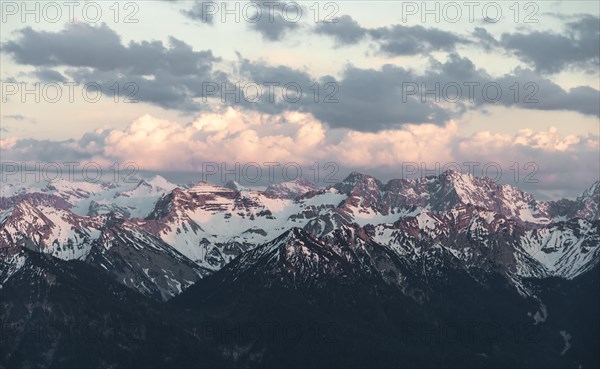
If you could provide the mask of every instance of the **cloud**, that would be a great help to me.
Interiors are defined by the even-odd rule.
[[[436,51],[455,52],[458,45],[473,45],[488,51],[497,50],[514,55],[535,69],[537,73],[546,74],[556,73],[569,68],[578,68],[590,73],[597,73],[600,53],[600,18],[592,15],[581,15],[566,23],[562,33],[535,31],[527,33],[503,33],[498,40],[484,28],[476,26],[470,37],[434,28],[426,28],[419,25],[409,26],[398,24],[376,28],[364,28],[349,15],[340,16],[338,23],[320,23],[313,29],[315,33],[332,37],[338,46],[356,45],[367,36],[377,45],[379,53],[391,56],[425,55]]]
[[[597,73],[600,62],[600,18],[596,16],[584,15],[575,20],[566,23],[563,32],[559,33],[551,32],[534,31],[529,33],[503,33],[498,40],[482,28],[475,28],[474,36],[480,40],[482,46],[487,49],[500,48],[514,55],[535,68],[538,73],[547,74],[558,73],[569,68],[578,68],[590,73]]]
[[[294,14],[294,10],[289,9],[289,15],[287,14],[288,10],[285,7],[286,3],[273,2],[271,4],[274,10],[263,9],[255,11],[254,14],[247,16],[251,20],[257,20],[249,23],[249,28],[259,32],[265,40],[272,41],[280,41],[290,32],[299,28],[298,22],[294,21],[298,14]],[[284,17],[283,12],[287,12]],[[296,3],[296,8],[298,7]]]
[[[453,151],[456,158],[474,158],[481,163],[498,163],[502,170],[502,178],[505,183],[519,186],[528,191],[554,198],[567,196],[574,197],[579,195],[593,183],[597,181],[600,170],[600,163],[597,156],[600,151],[600,135],[589,133],[585,135],[561,135],[558,129],[552,126],[546,131],[534,131],[530,129],[522,129],[514,134],[496,134],[488,132],[478,132],[468,137],[455,140]],[[518,173],[516,167],[510,163],[518,163]],[[492,170],[490,176],[496,175]],[[519,181],[515,182],[515,175]]]
[[[470,41],[451,32],[444,31],[434,28],[426,28],[420,25],[408,26],[398,24],[375,28],[364,28],[349,15],[343,15],[337,18],[337,22],[325,23],[320,23],[313,29],[315,33],[332,37],[335,41],[337,46],[345,46],[357,44],[368,36],[377,46],[380,53],[392,56],[401,56],[426,54],[435,51],[454,51],[457,45],[470,43]]]
[[[478,46],[481,47],[487,51],[490,51],[495,49],[500,48],[500,42],[494,38],[494,36],[490,33],[483,27],[475,27],[473,33],[472,31],[472,35],[478,42]]]
[[[245,104],[244,107],[271,114],[289,111],[309,112],[333,128],[347,128],[363,131],[376,131],[399,126],[405,123],[423,123],[432,122],[441,124],[450,117],[450,112],[431,102],[421,103],[413,95],[403,103],[402,82],[413,81],[418,77],[410,71],[388,64],[379,70],[358,68],[350,65],[345,68],[338,80],[330,76],[324,76],[315,80],[306,72],[283,66],[273,66],[260,62],[253,62],[242,59],[240,63],[240,72],[249,79],[260,84],[271,81],[285,82],[291,81],[297,84],[302,91],[302,98],[297,101],[281,98],[273,102],[264,99],[257,103]],[[318,102],[315,102],[315,91],[318,91]],[[277,91],[275,96],[281,96],[284,92]]]
[[[298,23],[302,13],[295,13],[307,11],[295,2],[261,2],[253,1],[241,4],[237,3],[228,4],[223,2],[205,1],[196,1],[190,10],[183,10],[182,13],[189,18],[204,24],[214,26],[216,17],[226,17],[226,10],[231,10],[235,12],[237,17],[244,17],[244,22],[248,24],[249,29],[260,33],[264,40],[272,42],[277,41],[281,41],[289,32],[300,28]],[[228,19],[233,19],[234,15],[230,14]]]
[[[295,81],[304,91],[303,98],[296,102],[283,99],[274,102],[262,101],[251,104],[243,104],[244,107],[266,113],[276,113],[290,110],[311,113],[318,119],[333,128],[347,128],[359,131],[376,131],[397,128],[404,124],[432,123],[442,125],[452,118],[457,118],[470,109],[484,109],[489,106],[498,105],[535,110],[565,110],[593,116],[600,116],[598,102],[600,95],[598,90],[584,86],[566,90],[532,70],[519,68],[499,78],[493,77],[483,69],[477,69],[473,61],[451,52],[443,63],[430,57],[428,69],[421,73],[395,65],[387,64],[378,69],[363,68],[347,65],[338,78],[324,76],[315,80],[307,72],[283,66],[274,66],[261,62],[254,62],[244,59],[240,59],[240,71],[250,80],[260,83],[271,81]],[[319,85],[320,99],[317,104],[314,99],[315,82]],[[446,87],[458,84],[460,97],[456,98],[455,89]],[[426,91],[437,91],[427,96]],[[324,99],[330,95],[329,103]]]
[[[193,6],[190,10],[182,10],[182,15],[183,14],[189,18],[200,22],[204,24],[214,25],[215,14],[216,6],[218,6],[218,3],[211,1],[196,1]]]
[[[462,44],[469,43],[469,41],[453,33],[433,28],[428,28],[418,25],[413,26],[395,25],[368,30],[373,39],[379,43],[379,48],[382,53],[394,56],[425,54],[435,51],[453,51],[458,44]]]
[[[110,165],[103,155],[102,149],[104,132],[100,131],[85,134],[81,139],[75,140],[73,139],[60,141],[29,139],[18,139],[14,137],[9,137],[0,141],[0,152],[2,152],[3,161],[18,161],[48,163],[54,162],[59,163],[67,162],[94,161],[104,164]]]
[[[511,72],[499,77],[494,78],[483,69],[477,69],[475,65],[470,59],[451,53],[445,62],[441,63],[434,59],[430,59],[431,66],[426,73],[420,76],[416,76],[415,81],[419,83],[425,82],[428,89],[433,89],[436,83],[440,83],[440,89],[451,83],[457,83],[462,86],[463,97],[457,102],[465,108],[469,107],[464,103],[470,102],[468,88],[463,85],[467,83],[474,83],[473,97],[471,107],[482,109],[491,105],[498,105],[535,110],[554,110],[573,111],[581,114],[600,117],[600,107],[598,103],[600,99],[600,91],[591,87],[581,86],[566,90],[549,79],[532,70],[518,67]],[[447,93],[449,99],[454,98],[453,89],[451,93]],[[442,103],[444,94],[440,93]]]
[[[324,134],[322,126],[309,116],[291,113],[274,116],[262,115],[250,112],[245,114],[230,108],[221,113],[205,113],[186,126],[164,120],[160,120],[148,115],[140,117],[122,131],[115,130],[106,135],[104,154],[111,158],[127,158],[144,168],[153,169],[169,168],[183,170],[198,170],[202,168],[201,163],[206,161],[219,162],[225,161],[229,163],[238,162],[292,161],[313,156],[316,146],[324,141]]]
[[[35,120],[27,117],[23,115],[19,114],[14,114],[16,115],[3,115],[2,118],[6,120],[12,120],[22,122],[27,121],[31,123],[35,123]]]
[[[358,44],[367,34],[367,29],[360,26],[358,22],[348,15],[343,15],[337,18],[337,22],[324,22],[318,23],[314,30],[315,33],[323,35],[327,35],[333,37],[338,46]]]
[[[123,99],[133,93],[134,99],[169,109],[175,109],[188,113],[210,110],[210,104],[203,101],[203,97],[211,97],[210,103],[253,110],[259,113],[278,114],[288,111],[309,113],[332,128],[347,128],[365,132],[372,132],[397,128],[404,124],[432,124],[442,125],[450,119],[457,118],[470,109],[483,109],[491,104],[537,110],[565,110],[600,117],[598,102],[600,92],[594,88],[582,86],[566,90],[534,70],[518,68],[499,78],[492,78],[487,71],[476,67],[472,61],[450,50],[466,40],[446,32],[417,26],[389,26],[366,31],[372,38],[377,39],[385,53],[429,53],[434,50],[448,50],[445,62],[428,57],[428,67],[422,72],[389,63],[378,68],[361,68],[347,64],[336,79],[329,75],[314,77],[305,70],[299,70],[283,65],[273,65],[240,57],[229,64],[230,74],[216,68],[221,60],[213,56],[211,51],[196,51],[183,41],[170,37],[168,44],[158,41],[131,42],[124,46],[118,35],[105,25],[95,26],[75,23],[58,32],[35,31],[29,28],[21,30],[17,39],[6,42],[3,51],[13,56],[18,62],[35,66],[39,75],[48,79],[57,73],[49,67],[67,67],[63,75],[82,84],[92,82],[100,84],[103,91],[107,91],[118,82]],[[207,81],[221,87],[222,82],[239,93],[243,86],[236,87],[234,81],[251,81],[264,87],[260,101],[252,102],[242,98],[239,102],[231,96],[210,95],[204,87]],[[459,84],[461,96],[455,101],[443,94],[445,86]],[[338,42],[353,42],[361,33],[343,36],[330,28],[328,34],[339,38]],[[338,26],[356,29],[357,23],[343,15]],[[265,83],[278,83],[275,100],[271,100]],[[283,97],[282,85],[292,83],[292,96]],[[481,29],[476,29],[477,37],[488,40],[491,36]],[[295,101],[293,90],[299,86],[303,93]],[[425,95],[424,90],[436,90],[436,96]],[[406,88],[416,88],[419,92],[412,94]],[[475,85],[472,92],[464,83]],[[501,94],[495,99],[495,91],[499,88]],[[483,90],[490,83],[495,88]],[[88,45],[94,45],[86,56]],[[579,24],[571,27],[587,28]],[[284,30],[273,35],[286,34]],[[268,13],[262,16],[268,21]],[[82,49],[73,52],[80,45]]]
[[[599,136],[594,134],[563,136],[553,126],[546,131],[520,130],[515,134],[503,134],[480,131],[467,136],[461,133],[456,123],[449,121],[443,125],[428,124],[410,125],[379,132],[360,132],[349,130],[332,130],[309,113],[287,112],[280,114],[265,114],[229,108],[222,111],[204,112],[185,125],[147,115],[139,117],[123,129],[99,130],[87,134],[78,140],[55,141],[8,138],[0,142],[3,159],[9,161],[94,161],[108,165],[114,162],[135,162],[141,170],[160,171],[191,171],[199,173],[204,162],[228,163],[230,169],[235,164],[276,162],[283,163],[294,162],[304,166],[314,163],[336,162],[340,168],[358,170],[392,178],[402,176],[403,163],[423,164],[430,169],[452,163],[480,162],[476,174],[481,175],[482,166],[488,163],[496,163],[503,169],[505,182],[512,178],[511,166],[516,162],[523,167],[528,161],[536,164],[540,183],[535,185],[536,190],[571,189],[577,194],[597,179],[598,165]],[[523,175],[531,172],[523,168]]]
[[[40,80],[46,82],[61,82],[66,81],[66,78],[59,72],[51,69],[41,68],[37,68],[32,74]]]
[[[117,33],[104,24],[97,26],[85,24],[72,24],[57,32],[36,31],[30,28],[20,29],[18,39],[9,41],[4,44],[3,52],[12,55],[18,63],[40,67],[33,73],[43,80],[64,78],[60,73],[47,67],[70,67],[64,73],[79,84],[98,83],[105,92],[117,83],[122,90],[118,94],[124,98],[133,95],[132,99],[150,103],[166,108],[188,111],[199,111],[205,107],[193,100],[203,96],[202,82],[209,81],[220,83],[226,80],[226,76],[212,67],[219,59],[213,56],[211,51],[194,51],[191,46],[171,36],[167,46],[160,41],[131,42],[127,45],[123,45]]]
[[[16,114],[18,115],[3,115],[4,120],[5,119],[9,119],[13,120],[22,121],[26,119],[26,117],[22,115]]]
[[[84,23],[69,24],[62,30],[57,32],[37,31],[29,27],[20,30],[18,39],[6,42],[3,46],[3,52],[12,55],[18,63],[36,66],[64,66],[93,68],[102,71],[118,71],[135,75],[150,75],[162,71],[178,76],[194,74],[205,74],[216,60],[210,51],[193,51],[191,46],[176,38],[170,37],[170,44],[168,48],[160,41],[146,41],[138,42],[132,41],[127,45],[123,45],[119,35],[104,23],[98,26],[94,26]]]

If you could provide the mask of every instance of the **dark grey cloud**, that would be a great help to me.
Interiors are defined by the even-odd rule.
[[[18,32],[18,39],[9,41],[3,44],[3,52],[13,56],[16,61],[21,64],[50,67],[59,66],[87,67],[105,71],[119,71],[143,75],[149,75],[161,70],[177,75],[196,73],[203,74],[216,59],[210,51],[195,52],[189,45],[171,36],[169,48],[160,41],[153,41],[131,42],[127,45],[123,45],[119,35],[104,23],[99,26],[94,26],[82,23],[68,25],[62,30],[58,32],[36,31],[29,27],[22,29]]]
[[[61,82],[66,81],[66,78],[59,72],[51,69],[43,68],[37,68],[33,73],[34,76],[38,79],[42,81],[49,82]]]
[[[533,67],[538,73],[549,74],[557,73],[568,68],[578,68],[591,73],[597,73],[600,63],[600,18],[587,15],[566,23],[563,32],[559,33],[551,32],[534,31],[529,33],[503,33],[498,40],[482,28],[476,28],[473,34],[480,42],[485,49],[497,49],[513,54]]]
[[[155,73],[153,79],[148,79],[138,75],[116,75],[112,73],[83,68],[79,68],[67,72],[71,79],[82,84],[94,82],[99,85],[103,91],[113,93],[111,89],[114,84],[118,82],[120,101],[133,102],[145,102],[168,109],[176,109],[188,113],[204,110],[209,105],[193,100],[203,96],[202,83],[212,81],[219,84],[225,80],[220,80],[218,76],[212,75],[183,75],[179,76],[159,71]]]
[[[4,115],[1,117],[5,120],[10,120],[22,122],[26,122],[35,123],[35,120],[27,117],[23,115],[19,114],[16,114],[12,115]]]
[[[501,43],[495,39],[485,28],[481,27],[475,27],[474,31],[473,31],[472,35],[478,42],[479,46],[483,48],[488,51],[499,48]]]
[[[290,32],[299,28],[298,23],[287,20],[281,15],[281,9],[274,9],[274,13],[272,17],[267,13],[263,13],[259,16],[258,12],[253,14],[249,19],[256,19],[256,22],[250,23],[249,27],[260,33],[266,41],[279,41]]]
[[[14,120],[18,121],[22,121],[28,119],[24,116],[19,114],[15,115],[3,115],[3,118],[6,119]]]
[[[268,1],[269,2],[251,1],[244,3],[230,3],[225,6],[223,2],[207,1],[196,1],[192,7],[188,10],[183,10],[182,14],[193,20],[204,24],[213,25],[224,17],[228,17],[222,21],[232,22],[235,16],[240,17],[240,20],[248,24],[248,28],[261,34],[264,39],[271,42],[280,41],[291,31],[299,29],[299,21],[306,9],[298,5],[297,3]],[[226,15],[225,8],[236,11],[236,15]]]
[[[211,1],[196,1],[190,10],[182,10],[182,15],[183,14],[191,19],[198,21],[204,24],[214,25],[215,14],[214,7],[219,6],[217,2]]]
[[[105,92],[117,82],[123,90],[118,92],[122,99],[132,94],[134,99],[167,108],[188,111],[197,111],[203,108],[192,100],[202,96],[202,82],[208,81],[219,82],[226,80],[226,75],[215,70],[213,64],[220,60],[212,55],[212,51],[194,51],[191,46],[171,36],[167,45],[160,41],[131,42],[127,45],[122,44],[119,35],[105,24],[94,26],[83,24],[73,24],[57,32],[36,31],[30,28],[19,30],[17,39],[6,42],[3,46],[3,52],[10,54],[18,63],[39,67],[33,74],[44,80],[58,80],[63,75],[50,67],[67,67],[64,74],[72,80],[81,84],[93,82],[99,84]],[[132,87],[125,90],[127,83]]]
[[[271,103],[263,100],[257,103],[245,103],[244,107],[270,113],[277,113],[288,110],[309,112],[331,127],[347,128],[362,131],[375,131],[394,128],[406,123],[425,123],[444,124],[449,118],[457,118],[470,109],[483,110],[491,106],[502,106],[536,110],[557,110],[572,111],[596,117],[600,116],[599,107],[600,91],[587,87],[578,87],[567,91],[538,73],[529,69],[520,69],[499,78],[494,78],[483,69],[478,69],[470,59],[451,53],[444,63],[430,58],[428,70],[422,74],[394,65],[388,64],[379,69],[369,69],[347,66],[338,80],[325,75],[315,80],[305,72],[282,66],[273,66],[246,60],[240,60],[240,70],[252,80],[261,83],[268,81],[293,81],[300,85],[304,93],[303,98],[296,102],[281,100]],[[320,100],[315,103],[313,91],[316,82],[319,86]],[[456,98],[455,89],[449,87],[444,95],[444,89],[451,85],[459,85],[461,97]],[[334,92],[335,103],[325,103],[325,96]],[[327,82],[333,82],[335,87],[325,88]],[[412,86],[417,87],[417,92],[411,95]],[[426,95],[425,90],[438,92]],[[518,96],[514,94],[517,85]]]
[[[566,90],[549,79],[530,69],[518,68],[512,72],[498,78],[493,78],[484,69],[477,69],[470,59],[461,57],[454,53],[449,55],[448,59],[444,64],[431,59],[431,67],[429,73],[423,80],[430,89],[438,82],[442,88],[451,83],[457,83],[461,86],[463,94],[469,93],[468,87],[463,85],[467,83],[474,84],[472,105],[477,108],[484,108],[491,105],[498,105],[536,110],[561,111],[572,111],[587,115],[600,117],[600,91],[586,86],[582,86]],[[469,100],[466,95],[461,99],[461,103]],[[497,97],[497,90],[502,94]]]
[[[379,47],[381,52],[391,55],[410,55],[425,54],[434,51],[453,51],[458,44],[465,44],[471,42],[453,33],[433,28],[428,28],[418,25],[412,26],[394,25],[387,27],[382,27],[369,30],[370,36],[379,43]]]
[[[357,43],[363,39],[367,34],[367,29],[360,26],[358,22],[348,15],[344,15],[337,18],[337,22],[322,22],[318,23],[314,30],[315,33],[333,37],[337,45],[352,45]]]
[[[49,77],[55,71],[49,67],[66,67],[64,75],[81,84],[92,82],[99,83],[105,92],[118,81],[121,90],[119,94],[122,99],[133,93],[133,99],[170,109],[176,109],[190,113],[206,109],[211,106],[198,100],[207,93],[203,88],[204,82],[225,83],[232,89],[236,80],[252,81],[262,85],[271,82],[300,86],[303,95],[296,101],[283,100],[268,101],[267,88],[263,88],[263,96],[259,102],[238,101],[229,96],[223,105],[233,105],[268,113],[278,113],[289,110],[309,112],[332,127],[341,127],[364,131],[375,131],[392,128],[407,123],[429,123],[442,124],[451,118],[458,117],[469,109],[484,109],[492,105],[499,105],[541,110],[566,110],[599,117],[598,90],[587,87],[578,87],[567,91],[535,71],[527,69],[518,69],[500,78],[492,78],[484,69],[477,69],[471,60],[459,56],[450,49],[464,40],[451,37],[444,32],[416,26],[412,27],[397,26],[368,31],[371,37],[377,37],[384,48],[387,40],[406,31],[404,36],[396,38],[406,41],[406,46],[396,51],[423,53],[427,50],[442,49],[451,51],[444,63],[430,58],[427,72],[421,73],[395,65],[386,65],[378,69],[367,69],[348,65],[337,79],[330,76],[313,77],[303,70],[240,59],[232,63],[235,76],[216,70],[212,65],[220,59],[214,57],[210,51],[195,52],[191,46],[180,40],[171,37],[167,46],[158,41],[131,42],[126,46],[122,44],[118,35],[106,26],[72,25],[59,32],[38,32],[27,28],[19,32],[19,37],[6,43],[3,51],[10,54],[20,63],[36,66],[39,73]],[[456,101],[439,101],[439,88],[438,99],[426,96],[424,101],[420,92],[412,95],[406,93],[405,84],[412,84],[421,90],[443,87],[452,83],[462,86],[462,97]],[[112,58],[103,57],[98,60],[80,54],[86,53],[72,46],[93,44],[90,53],[102,50],[102,54],[121,54]],[[498,99],[490,99],[481,91],[483,86],[490,83],[498,85],[503,93]],[[465,83],[475,84],[475,94],[470,102]],[[512,89],[517,82],[520,95],[515,100]],[[486,38],[488,33],[476,29],[480,38]],[[54,46],[43,53],[32,49]],[[418,35],[423,37],[424,43],[416,44]],[[123,89],[131,82],[131,89]],[[275,92],[280,98],[281,89]],[[65,45],[72,45],[68,52]]]
[[[432,28],[426,28],[420,25],[408,26],[399,24],[371,29],[365,28],[349,16],[345,15],[338,18],[339,23],[320,23],[314,29],[315,33],[332,37],[338,46],[355,45],[368,35],[381,53],[392,56],[423,55],[436,51],[454,52],[457,46],[471,44],[487,50],[497,50],[504,53],[513,54],[533,67],[540,74],[557,73],[567,68],[579,68],[591,73],[597,73],[600,63],[600,18],[596,16],[583,15],[565,23],[564,31],[560,33],[540,31],[525,33],[504,33],[497,39],[483,27],[476,27],[469,38],[454,33]]]
[[[549,79],[541,76],[532,70],[524,69],[518,69],[511,74],[497,80],[502,85],[511,86],[518,82],[520,90],[520,95],[518,103],[514,104],[514,94],[507,89],[507,94],[502,99],[502,104],[506,106],[517,106],[521,108],[552,111],[556,110],[567,111],[572,111],[591,116],[600,117],[600,91],[587,86],[579,86],[566,90]],[[531,99],[527,99],[527,95],[531,95]],[[533,83],[534,85],[525,86],[529,83]]]
[[[450,116],[450,112],[431,102],[421,103],[414,97],[410,97],[403,103],[401,86],[403,81],[413,81],[416,77],[411,71],[392,65],[386,65],[381,70],[357,68],[349,65],[342,74],[341,79],[337,80],[330,76],[325,76],[315,79],[303,71],[296,70],[285,66],[272,66],[241,59],[240,70],[252,80],[260,83],[272,81],[294,81],[303,91],[302,99],[296,102],[292,102],[281,99],[273,103],[263,100],[257,103],[246,104],[246,107],[270,113],[279,113],[285,110],[310,112],[318,119],[335,128],[348,128],[360,131],[375,131],[397,127],[405,123],[430,123],[443,124]],[[315,102],[315,85],[319,93],[318,102]]]
[[[106,138],[112,131],[108,129],[85,133],[80,139],[55,140],[23,139],[16,140],[14,144],[3,150],[3,160],[28,161],[39,161],[49,163],[53,162],[62,163],[71,161],[76,162],[89,161],[95,158],[116,159],[105,152],[106,142]]]
[[[113,70],[122,65],[122,59],[126,53],[126,49],[121,43],[119,36],[104,23],[99,27],[95,27],[85,24],[73,24],[58,32],[35,31],[30,26],[19,31],[19,39],[15,41],[8,41],[3,46],[4,52],[13,56],[18,63],[37,66],[56,66],[60,65],[94,67],[104,70]]]
[[[427,123],[444,124],[451,116],[451,109],[444,109],[431,102],[422,103],[412,96],[403,100],[402,83],[416,80],[416,76],[410,71],[394,65],[385,65],[380,70],[370,69],[363,69],[350,66],[346,68],[339,83],[339,92],[336,97],[340,102],[330,107],[325,104],[318,104],[314,106],[313,112],[317,118],[321,119],[334,127],[343,127],[363,131],[376,131],[384,129],[396,128],[405,123]]]
[[[470,41],[451,32],[444,31],[434,28],[426,28],[420,25],[408,26],[398,24],[379,28],[363,28],[358,22],[348,15],[344,15],[337,18],[337,23],[320,23],[313,29],[315,33],[332,37],[338,46],[343,46],[356,44],[368,36],[376,43],[379,52],[392,56],[425,54],[434,51],[453,51],[458,44],[466,44]]]
[[[92,145],[86,146],[81,144],[81,140],[75,140],[73,139],[61,141],[29,139],[19,139],[9,148],[3,151],[4,160],[33,161],[56,162],[61,163],[71,161],[77,162],[91,159],[96,155],[102,155],[102,151],[104,147],[104,143],[99,147],[94,149]]]

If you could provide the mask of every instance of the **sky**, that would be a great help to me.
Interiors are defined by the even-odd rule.
[[[413,178],[454,168],[523,188],[542,200],[577,196],[599,179],[600,165],[600,10],[598,1],[498,1],[494,2],[322,1],[275,2],[271,1],[154,1],[106,2],[1,2],[0,65],[1,92],[0,153],[3,171],[15,164],[64,167],[64,163],[133,166],[142,173],[158,173],[181,181],[206,179],[217,182],[234,179],[246,184],[262,185],[274,179],[292,179],[300,175],[321,185],[342,179],[352,169],[384,179]]]

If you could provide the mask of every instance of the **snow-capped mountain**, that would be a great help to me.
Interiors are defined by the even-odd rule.
[[[334,186],[341,192],[348,195],[344,208],[349,212],[359,215],[381,215],[385,216],[408,206],[418,206],[434,212],[447,211],[461,204],[473,206],[495,212],[523,222],[543,224],[550,222],[552,217],[547,203],[537,201],[529,194],[509,185],[500,185],[486,177],[480,178],[450,170],[438,176],[432,176],[413,180],[399,179],[390,180],[385,186],[378,180],[370,176],[354,172],[342,182]]]
[[[70,181],[62,178],[50,182],[30,179],[29,181],[20,182],[18,178],[9,177],[2,185],[0,189],[0,199],[9,199],[30,194],[43,194],[52,195],[62,199],[68,204],[71,211],[79,216],[106,214],[110,212],[118,212],[129,218],[144,218],[152,211],[156,202],[165,194],[177,187],[162,177],[157,175],[150,179],[131,179],[119,181],[114,183],[106,182]]]
[[[155,176],[149,181],[142,179],[133,187],[120,189],[113,194],[111,198],[108,198],[108,192],[102,196],[91,199],[91,201],[77,204],[78,208],[83,209],[87,206],[87,215],[91,215],[106,214],[110,212],[118,212],[129,218],[145,218],[153,209],[155,204],[162,196],[178,187],[159,176]]]
[[[243,186],[238,182],[234,180],[231,180],[227,182],[224,187],[228,188],[235,191],[246,191],[250,190],[248,188]]]
[[[271,242],[287,230],[300,228],[317,239],[329,242],[339,228],[359,229],[365,241],[380,244],[408,262],[415,262],[422,254],[438,248],[458,259],[468,268],[477,265],[520,278],[555,276],[573,278],[597,265],[600,255],[600,238],[597,200],[600,186],[596,183],[576,200],[541,202],[515,187],[497,184],[489,179],[450,171],[438,175],[414,180],[396,179],[384,183],[369,175],[353,172],[340,183],[323,189],[303,180],[268,186],[264,191],[247,188],[231,181],[225,186],[201,182],[188,186],[177,186],[158,176],[130,184],[70,184],[59,182],[16,190],[16,184],[3,191],[0,200],[0,247],[22,247],[66,260],[77,259],[86,261],[111,272],[118,281],[147,295],[166,300],[181,292],[199,278],[222,268],[241,254]],[[181,266],[175,274],[172,269]]]
[[[563,199],[556,201],[550,202],[549,205],[555,215],[564,219],[569,219],[574,217],[600,220],[600,181],[597,181],[580,196],[576,200]]]
[[[291,199],[295,199],[312,191],[315,191],[319,189],[317,186],[312,183],[300,178],[289,182],[285,182],[278,184],[274,184],[267,187],[265,194],[269,195],[275,198]]]
[[[105,269],[118,281],[146,295],[162,300],[166,300],[176,295],[208,272],[160,240],[143,230],[135,221],[124,218],[121,214],[115,213],[100,216],[86,217],[73,214],[55,195],[46,195],[41,198],[35,194],[23,195],[18,203],[3,212],[2,226],[0,228],[0,249],[12,249],[16,253],[23,249],[49,255],[64,260],[81,260],[94,266]]]

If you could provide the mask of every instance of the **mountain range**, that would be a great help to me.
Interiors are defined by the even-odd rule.
[[[393,367],[598,367],[600,336],[599,265],[600,255],[600,180],[574,200],[540,201],[518,188],[450,170],[439,175],[412,180],[396,179],[385,182],[355,171],[339,183],[322,188],[304,180],[275,184],[263,190],[246,188],[232,180],[223,186],[202,182],[184,186],[175,185],[158,176],[129,183],[100,183],[57,181],[50,183],[3,182],[0,194],[0,282],[3,349],[0,366],[132,366],[131,355],[144,356],[144,366],[157,367],[202,366]],[[91,327],[93,341],[79,340],[71,327]],[[72,345],[85,355],[72,355]]]

